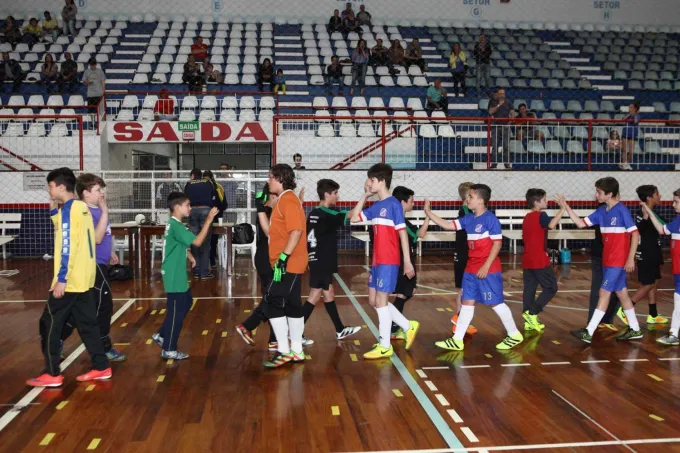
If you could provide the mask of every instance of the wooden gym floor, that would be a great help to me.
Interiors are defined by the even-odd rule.
[[[61,389],[28,389],[23,382],[42,370],[43,362],[38,343],[37,325],[50,279],[52,263],[39,260],[9,260],[4,267],[21,271],[16,277],[0,277],[0,453],[97,451],[104,452],[231,452],[506,451],[510,450],[680,452],[680,348],[664,347],[653,342],[665,329],[650,329],[640,317],[646,338],[639,342],[617,343],[613,332],[598,333],[590,348],[569,335],[569,330],[585,325],[590,274],[587,255],[574,254],[574,265],[557,268],[561,290],[541,317],[547,327],[543,334],[530,334],[518,348],[502,355],[494,347],[505,333],[493,311],[478,305],[473,323],[480,333],[467,338],[464,354],[438,350],[433,342],[451,335],[450,316],[455,299],[452,262],[449,256],[428,256],[418,260],[419,290],[404,310],[409,318],[421,321],[421,331],[409,353],[398,343],[392,360],[366,362],[361,355],[376,342],[377,315],[367,302],[367,263],[363,257],[343,256],[335,284],[339,312],[346,325],[363,325],[365,329],[343,342],[336,342],[332,325],[323,307],[317,307],[304,332],[317,343],[305,350],[311,356],[308,361],[274,370],[264,370],[268,326],[261,326],[256,333],[256,347],[247,346],[233,329],[259,301],[257,279],[246,259],[237,259],[236,275],[229,280],[223,273],[214,281],[192,283],[196,302],[188,316],[180,340],[180,349],[192,355],[187,361],[171,363],[160,359],[158,347],[148,339],[162,323],[165,300],[157,271],[153,280],[113,283],[115,301],[112,337],[116,348],[129,355],[127,362],[113,364],[114,374],[112,381],[79,385],[74,377],[88,368],[90,362],[76,335],[66,343],[65,384]],[[522,274],[514,257],[503,255],[506,299],[521,330]],[[665,265],[660,294],[659,313],[670,317],[672,309],[672,282],[669,263]],[[637,311],[646,316],[648,307],[642,302]]]

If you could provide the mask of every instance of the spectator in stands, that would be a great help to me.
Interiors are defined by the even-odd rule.
[[[4,27],[2,29],[3,36],[2,37],[2,41],[8,43],[13,46],[20,42],[22,38],[20,29],[19,29],[13,16],[8,16],[5,21]]]
[[[203,74],[206,83],[209,82],[213,82],[218,84],[222,83],[223,77],[220,71],[214,68],[213,64],[208,61],[208,59],[204,59],[202,64]]]
[[[157,186],[155,195],[156,201],[156,207],[161,208],[167,204],[167,200],[170,193],[175,192],[183,192],[183,188],[181,187],[180,183],[172,180],[172,174],[169,170],[167,173],[161,173],[159,177],[164,182],[160,182]]]
[[[371,54],[369,60],[369,65],[374,67],[381,66],[388,66],[392,69],[389,63],[389,54],[388,56],[389,49],[383,45],[383,40],[379,38],[376,42],[376,46],[371,49]]]
[[[629,162],[632,162],[635,144],[638,140],[639,130],[640,114],[639,116],[640,104],[639,100],[629,105],[629,113],[622,119],[628,123],[623,129],[621,134],[622,140],[622,150],[621,157],[622,161],[619,167],[624,170],[633,170]]]
[[[67,52],[63,55],[65,60],[61,65],[61,70],[58,77],[59,83],[59,91],[63,92],[67,91],[69,93],[73,91],[78,79],[77,76],[77,64],[72,58],[71,53]]]
[[[609,134],[609,138],[607,141],[607,151],[613,152],[617,152],[621,150],[621,146],[622,146],[620,137],[619,133],[616,129],[612,129]]]
[[[183,70],[183,76],[182,78],[183,82],[189,85],[189,91],[201,91],[204,80],[202,74],[201,74],[199,65],[197,64],[193,55],[189,55],[187,61],[184,65]]]
[[[351,59],[353,64],[352,69],[352,80],[350,92],[350,96],[353,96],[355,87],[358,83],[360,90],[360,95],[364,95],[365,79],[367,70],[367,66],[369,58],[369,52],[366,46],[366,40],[360,39],[358,43],[357,48],[353,51]]]
[[[52,37],[52,42],[56,42],[58,33],[58,25],[56,19],[52,18],[50,11],[44,11],[44,18],[42,21],[43,38],[49,35]]]
[[[154,107],[154,117],[156,121],[172,121],[176,120],[176,116],[174,112],[175,106],[174,100],[169,97],[167,88],[162,88],[159,93],[159,97],[156,101]]]
[[[365,5],[361,4],[359,9],[360,9],[359,13],[357,13],[356,17],[359,22],[360,25],[370,25],[371,21],[371,14],[365,10]]]
[[[510,162],[509,143],[510,134],[508,122],[498,122],[491,126],[491,152],[492,160],[496,160],[496,155],[498,151],[499,141],[503,149],[503,162],[506,169],[511,168]],[[500,119],[515,117],[512,100],[506,99],[506,93],[504,89],[500,87],[489,101],[488,108],[489,117]]]
[[[353,13],[349,13],[343,20],[343,30],[344,38],[347,39],[350,32],[360,33],[360,26],[358,21],[355,17]]]
[[[328,96],[332,95],[332,83],[337,82],[339,87],[338,90],[338,96],[343,95],[344,81],[344,77],[342,71],[342,65],[339,63],[337,55],[333,55],[331,58],[331,64],[327,66],[326,71],[326,75],[325,82],[327,90]]]
[[[455,95],[459,96],[459,84],[463,91],[463,97],[467,97],[467,91],[465,78],[466,76],[468,67],[466,54],[462,51],[459,43],[454,43],[450,57],[450,66],[453,78],[453,90]]]
[[[298,170],[305,169],[305,166],[302,165],[302,156],[300,153],[296,153],[295,155],[294,153],[294,170]]]
[[[479,41],[474,48],[474,55],[476,63],[476,88],[478,97],[481,97],[480,89],[482,81],[484,82],[484,86],[488,89],[491,87],[490,64],[491,57],[493,50],[491,46],[487,41],[485,35],[481,34]]]
[[[27,44],[32,45],[42,40],[42,29],[39,24],[38,19],[34,18],[30,18],[29,22],[23,29],[23,34],[22,41]]]
[[[216,189],[208,179],[204,177],[200,169],[196,168],[191,171],[191,180],[185,185],[184,192],[190,200],[191,207],[191,211],[189,215],[189,227],[194,234],[198,234],[206,220],[209,212],[212,208],[217,198]],[[194,278],[200,278],[203,280],[215,278],[210,271],[210,262],[209,258],[211,241],[209,235],[200,247],[191,246],[192,253],[196,261],[196,266],[193,270],[194,274]]]
[[[448,100],[446,91],[441,85],[441,81],[438,77],[431,86],[427,89],[425,110],[430,117],[432,112],[436,110],[443,111],[448,117]]]
[[[423,55],[422,48],[420,47],[418,38],[414,38],[411,43],[407,47],[405,54],[405,62],[407,70],[411,65],[417,65],[424,73],[425,69],[425,60],[423,59]]]
[[[273,91],[274,77],[274,71],[273,66],[269,58],[265,58],[259,68],[258,75],[258,87],[260,92],[264,92],[264,85],[267,84],[269,85],[268,91]]]
[[[105,88],[105,82],[106,78],[104,73],[101,69],[97,67],[97,62],[95,58],[90,58],[88,62],[88,67],[84,72],[82,81],[87,87],[87,104],[93,106],[98,104],[104,94]]]
[[[343,11],[341,16],[343,20],[349,16],[350,14],[353,16],[354,16],[354,12],[352,8],[352,4],[349,2],[347,2],[346,5],[346,9],[344,10]]]
[[[334,12],[333,16],[331,16],[327,25],[327,29],[328,33],[339,32],[343,32],[343,20],[339,13],[337,8]]]
[[[208,45],[202,42],[202,37],[198,36],[194,38],[194,43],[191,47],[191,54],[197,62],[201,62],[207,59],[208,55]]]
[[[286,92],[286,79],[282,69],[278,69],[274,78],[274,93],[278,93],[280,89],[282,91],[285,96]]]
[[[396,74],[396,69],[394,69],[394,66],[405,65],[405,53],[403,47],[398,39],[394,39],[390,48],[388,52],[389,63],[392,67],[392,71],[393,75]]]
[[[73,0],[65,0],[65,5],[62,10],[61,14],[63,23],[63,34],[66,35],[70,34],[75,37],[76,35],[76,30],[75,28],[77,12],[77,8]]]
[[[48,92],[50,83],[57,82],[58,78],[58,67],[54,60],[53,56],[48,53],[45,55],[44,62],[41,68],[41,72],[40,76],[42,84],[48,85]]]
[[[516,133],[515,135],[517,140],[521,141],[525,139],[530,140],[544,140],[544,135],[541,131],[537,129],[535,125],[532,121],[536,119],[536,115],[532,112],[528,111],[526,104],[523,103],[518,106],[518,110],[516,118],[528,120],[525,122],[517,122]]]
[[[25,76],[19,63],[15,60],[10,58],[9,53],[3,51],[2,58],[2,62],[0,66],[0,79],[4,81],[10,81],[13,83],[12,88],[12,92],[17,92]]]

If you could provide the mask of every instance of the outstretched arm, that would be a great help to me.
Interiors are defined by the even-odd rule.
[[[431,209],[429,200],[426,200],[424,211],[428,218],[436,224],[443,229],[448,230],[456,230],[454,222],[443,219],[432,212]]]
[[[551,221],[548,227],[551,230],[555,229],[561,220],[566,208],[560,205],[560,209],[553,219]],[[560,195],[555,196],[555,200],[559,205],[558,197],[560,197]]]
[[[657,231],[662,235],[666,234],[664,226],[650,208],[643,202],[641,202],[641,206],[644,211],[648,216],[648,217],[652,222]]]
[[[560,206],[560,208],[566,210],[570,218],[579,229],[582,229],[588,227],[584,220],[577,215],[568,204],[563,196],[559,195],[557,201]]]

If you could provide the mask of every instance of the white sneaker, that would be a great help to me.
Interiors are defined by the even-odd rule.
[[[152,335],[152,339],[159,347],[163,348],[163,341],[164,341],[163,337],[160,336],[160,334],[156,333]]]
[[[341,340],[354,334],[361,330],[361,326],[349,326],[344,328],[341,332],[336,332],[336,334],[337,340]]]
[[[314,344],[314,340],[308,338],[304,336],[302,338],[302,345],[305,347],[310,346]]]
[[[177,351],[167,351],[163,350],[160,356],[164,359],[182,360],[186,359],[190,356],[189,355],[185,353]]]

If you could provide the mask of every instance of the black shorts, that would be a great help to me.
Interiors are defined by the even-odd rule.
[[[410,279],[404,274],[404,270],[400,266],[397,282],[395,289],[393,293],[396,294],[401,294],[407,298],[412,297],[415,290],[417,286],[417,275]]]
[[[652,263],[653,264],[648,264],[643,261],[638,261],[638,281],[643,285],[650,285],[661,279],[661,265]]]
[[[467,257],[462,258],[458,260],[458,255],[457,252],[454,256],[454,282],[456,288],[462,288],[463,276],[464,276],[465,268],[467,264]]]
[[[310,288],[315,289],[321,289],[325,291],[329,290],[329,289],[332,284],[334,271],[329,270],[321,268],[317,266],[310,266],[310,275],[309,279]]]

